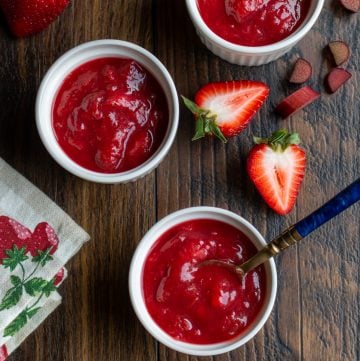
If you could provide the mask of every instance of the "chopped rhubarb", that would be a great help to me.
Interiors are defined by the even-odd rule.
[[[348,46],[345,42],[341,41],[334,41],[329,43],[329,47],[334,59],[335,63],[337,66],[341,65],[346,62],[349,58],[350,54],[350,50]]]
[[[325,80],[325,84],[329,92],[332,93],[336,92],[344,83],[350,79],[352,75],[347,71],[341,68],[335,68],[331,70],[331,71],[327,76]]]
[[[286,98],[276,107],[275,111],[280,114],[283,118],[287,118],[289,116],[294,114],[320,97],[320,93],[317,92],[308,86],[304,86],[290,95]]]
[[[344,7],[348,10],[354,12],[359,12],[360,10],[360,0],[340,0],[340,2],[343,6]]]
[[[305,82],[311,77],[312,73],[312,67],[310,63],[306,60],[302,58],[300,58],[295,62],[294,67],[292,73],[289,79],[290,83],[300,84]]]

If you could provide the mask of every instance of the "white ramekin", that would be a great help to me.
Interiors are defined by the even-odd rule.
[[[137,180],[149,173],[158,166],[168,152],[174,140],[178,128],[179,108],[179,102],[174,82],[164,65],[153,55],[148,51],[141,47],[132,43],[118,40],[108,39],[88,42],[74,48],[62,55],[49,69],[42,81],[37,94],[35,113],[38,131],[44,145],[54,160],[67,170],[77,176],[90,181],[102,183],[124,183]],[[169,114],[168,128],[163,141],[158,149],[151,158],[139,166],[126,172],[108,174],[89,170],[77,164],[62,150],[55,137],[52,124],[52,110],[54,98],[59,88],[67,75],[82,64],[91,60],[103,57],[114,57],[131,58],[138,62],[152,74],[161,86],[167,99]]]
[[[267,291],[266,296],[262,310],[249,328],[240,336],[226,342],[206,345],[193,344],[179,341],[171,337],[158,326],[149,314],[144,301],[142,287],[143,270],[144,262],[154,244],[164,232],[176,225],[183,222],[196,219],[210,219],[222,221],[235,227],[242,231],[253,243],[258,249],[262,248],[266,243],[264,239],[254,226],[241,217],[229,211],[213,207],[193,207],[178,211],[167,216],[157,223],[148,231],[139,244],[133,256],[129,273],[129,288],[131,301],[134,309],[140,321],[150,334],[160,342],[172,349],[186,354],[202,356],[216,355],[230,351],[243,345],[256,335],[263,326],[268,318],[270,314],[274,304],[277,288],[277,279],[275,263],[272,259],[264,264],[266,272],[267,286]]]
[[[286,53],[300,40],[308,33],[320,15],[325,0],[312,0],[308,14],[303,23],[293,34],[281,41],[270,45],[253,47],[238,45],[225,40],[213,32],[206,24],[201,17],[197,4],[197,0],[186,0],[187,8],[191,19],[201,40],[208,49],[216,55],[229,62],[240,65],[252,66],[256,66],[268,63],[277,59]]]

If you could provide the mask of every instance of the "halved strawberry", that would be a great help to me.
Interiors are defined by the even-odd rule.
[[[187,108],[195,115],[196,121],[196,132],[192,140],[196,140],[203,137],[208,134],[214,135],[224,142],[227,141],[226,137],[234,136],[238,134],[246,128],[252,118],[259,109],[269,94],[269,89],[264,83],[255,81],[243,80],[238,81],[216,82],[207,84],[198,91],[195,96],[195,103],[184,97],[182,97]]]
[[[0,6],[4,13],[11,30],[13,34],[19,37],[25,37],[40,32],[50,25],[62,12],[71,0],[0,0]]]
[[[293,207],[297,198],[304,175],[306,164],[306,158],[304,150],[298,146],[300,139],[298,133],[288,133],[286,130],[282,129],[274,132],[270,138],[262,138],[254,137],[255,145],[250,152],[247,161],[247,171],[252,181],[265,201],[273,210],[282,215],[289,213]]]

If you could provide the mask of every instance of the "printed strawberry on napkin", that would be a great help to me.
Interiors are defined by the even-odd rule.
[[[37,328],[40,324],[61,302],[61,297],[56,289],[66,279],[67,272],[64,266],[68,260],[78,252],[83,244],[89,239],[89,235],[81,228],[62,210],[52,201],[0,158],[0,361],[2,361],[20,345],[27,336]]]

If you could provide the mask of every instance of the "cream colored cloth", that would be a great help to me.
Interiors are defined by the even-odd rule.
[[[37,328],[42,321],[60,304],[61,298],[57,291],[57,287],[66,278],[66,271],[64,266],[68,260],[76,254],[84,243],[89,239],[89,235],[80,227],[60,208],[37,188],[28,181],[0,158],[0,361],[4,360],[7,354],[13,352],[28,335]]]

